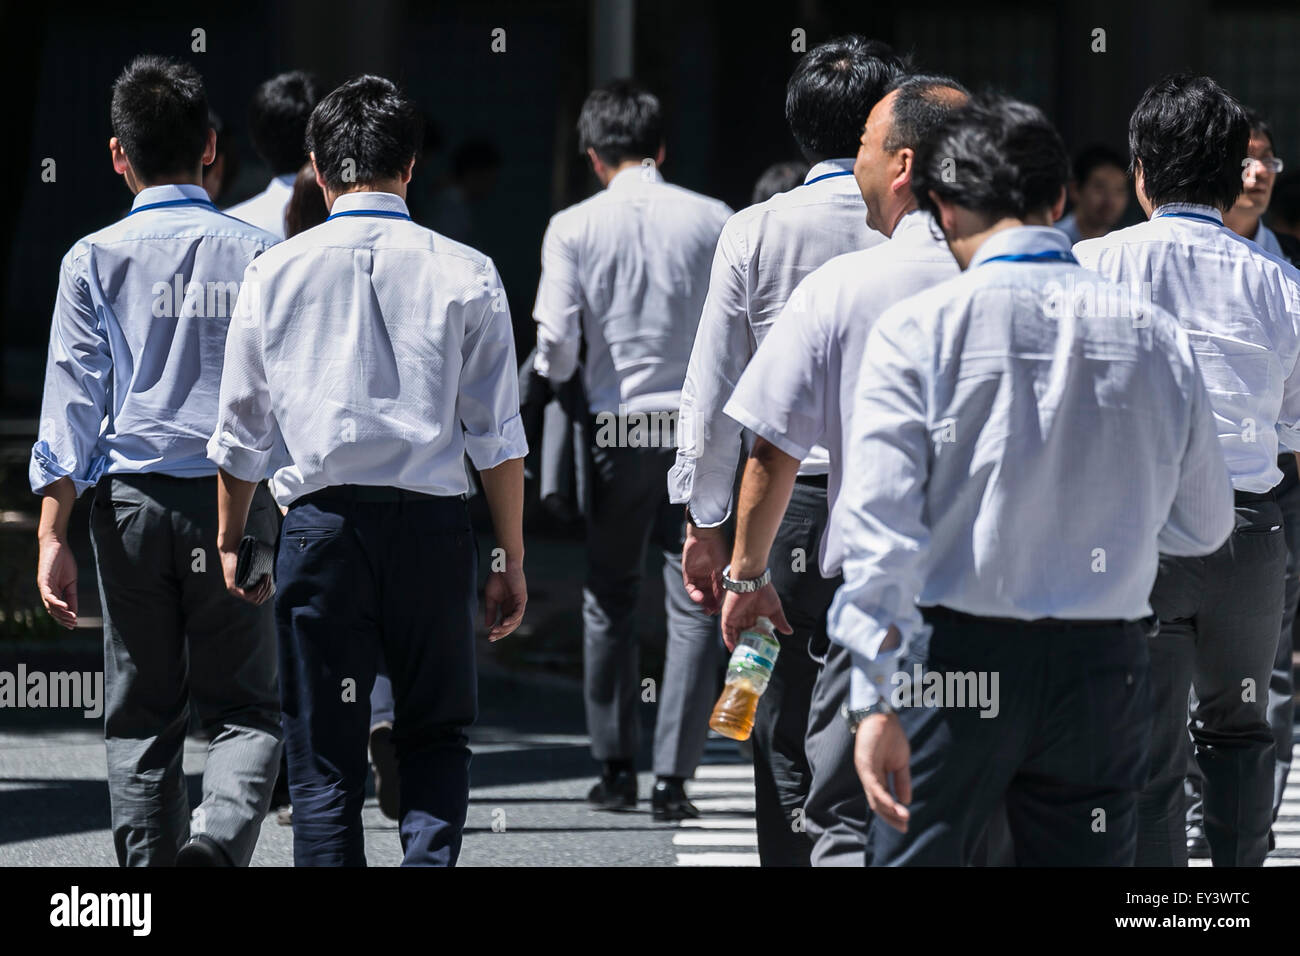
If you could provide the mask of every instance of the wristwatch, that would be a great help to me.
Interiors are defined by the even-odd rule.
[[[859,725],[869,716],[876,714],[889,714],[894,713],[894,709],[889,704],[885,697],[881,696],[877,701],[868,707],[856,709],[850,709],[847,704],[841,706],[841,715],[848,725],[851,734],[856,735]]]
[[[770,568],[765,569],[763,573],[756,578],[745,580],[735,580],[730,577],[731,564],[729,564],[723,569],[722,584],[723,589],[735,593],[751,593],[759,590],[766,586],[771,580],[771,572]]]

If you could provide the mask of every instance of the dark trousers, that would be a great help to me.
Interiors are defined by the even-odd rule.
[[[927,607],[925,617],[933,632],[912,642],[898,669],[911,677],[917,668],[941,674],[945,685],[959,674],[983,677],[992,709],[949,698],[900,708],[897,715],[910,743],[913,796],[907,833],[900,833],[877,818],[871,822],[867,849],[873,865],[970,865],[977,860],[991,818],[1003,800],[1016,861],[1021,866],[1114,866],[1134,864],[1137,828],[1137,792],[1146,778],[1151,720],[1146,627],[1136,622],[1021,623],[983,619]]]
[[[797,481],[770,551],[772,581],[794,634],[778,635],[780,652],[769,684],[758,706],[752,737],[754,760],[756,823],[760,863],[764,866],[809,866],[814,842],[807,830],[805,806],[812,783],[812,770],[806,745],[815,684],[829,645],[826,616],[838,582],[822,577],[818,565],[820,542],[827,520],[826,488],[805,480]]]
[[[470,753],[465,732],[477,714],[474,624],[477,582],[477,547],[464,501],[458,497],[435,498],[382,489],[343,486],[307,496],[294,503],[285,519],[277,562],[276,620],[279,634],[285,738],[288,755],[296,865],[365,865],[361,812],[366,776],[371,693],[381,652],[388,665],[394,700],[394,743],[400,778],[400,832],[405,865],[454,865],[459,854],[468,801]]]
[[[675,447],[603,447],[591,443],[591,478],[586,506],[588,567],[584,590],[584,699],[593,756],[600,761],[635,761],[639,740],[639,708],[643,691],[637,623],[637,605],[649,547],[662,554],[668,636],[663,676],[656,695],[658,706],[654,745],[654,771],[658,776],[690,777],[701,759],[707,735],[710,710],[716,697],[723,651],[717,618],[710,617],[690,601],[683,588],[680,558],[684,531],[684,509],[669,502],[665,477],[675,458]]]
[[[177,478],[156,474],[105,477],[96,487],[91,512],[91,536],[99,575],[104,622],[107,769],[114,843],[120,865],[170,865],[190,833],[208,835],[237,866],[249,863],[268,807],[281,753],[274,630],[270,608],[253,606],[227,593],[217,548],[217,487],[216,478]],[[193,711],[209,739],[201,802],[191,817],[182,766],[183,750]],[[276,540],[278,511],[267,489],[258,487],[247,522],[247,532],[271,544]]]
[[[1295,455],[1289,452],[1279,456],[1278,464],[1285,476],[1277,490],[1279,507],[1282,511],[1287,554],[1283,615],[1270,683],[1268,699],[1268,720],[1274,736],[1276,761],[1274,771],[1273,818],[1277,818],[1288,777],[1293,753],[1294,703],[1295,689],[1293,655],[1297,608],[1300,603],[1300,482],[1298,478]]]
[[[1198,558],[1163,557],[1150,602],[1161,623],[1151,645],[1155,722],[1151,750],[1151,775],[1141,795],[1138,866],[1186,866],[1186,779],[1189,728],[1202,778],[1204,827],[1215,865],[1261,865],[1266,854],[1272,807],[1274,744],[1266,713],[1267,692],[1281,624],[1286,556],[1281,510],[1274,500],[1238,503],[1236,528],[1224,545],[1212,555]],[[1189,723],[1189,693],[1194,690]]]

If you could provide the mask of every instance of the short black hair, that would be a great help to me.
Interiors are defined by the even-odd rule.
[[[577,125],[580,153],[585,154],[590,148],[605,165],[614,166],[626,161],[655,158],[663,142],[662,115],[659,99],[653,94],[631,79],[620,79],[592,91],[583,103]]]
[[[143,55],[135,58],[116,79],[113,87],[111,107],[112,130],[136,173],[147,183],[164,176],[192,173],[200,167],[210,128],[208,107],[203,79],[190,64],[153,55]]]
[[[1208,76],[1182,73],[1165,76],[1150,87],[1142,96],[1129,121],[1129,142],[1132,173],[1141,167],[1144,191],[1154,206],[1175,202],[1209,205],[1222,209],[1231,207],[1243,189],[1242,162],[1247,153],[1251,125],[1241,104]]]
[[[359,183],[363,184],[401,176],[420,148],[423,134],[421,114],[412,101],[405,97],[391,81],[375,75],[364,75],[345,82],[322,99],[311,114],[306,133],[307,147],[314,154],[318,170],[331,190],[337,192]]]
[[[912,174],[913,190],[920,209],[939,217],[932,193],[960,207],[983,214],[993,220],[1009,217],[1020,219],[1053,206],[1060,196],[1069,173],[1068,155],[1057,131],[1038,107],[1004,97],[984,95],[951,112],[917,148]]]
[[[1252,109],[1246,108],[1247,119],[1252,136],[1257,135],[1268,140],[1270,150],[1277,151],[1271,125],[1262,114]]]
[[[1081,149],[1075,156],[1072,166],[1072,177],[1076,185],[1083,186],[1095,171],[1111,165],[1125,174],[1128,170],[1128,165],[1121,153],[1103,144],[1092,144]]]
[[[788,191],[802,184],[808,173],[809,165],[801,160],[790,160],[776,163],[766,168],[756,181],[752,193],[751,204],[757,204],[765,201],[780,193]]]
[[[905,62],[887,44],[855,35],[846,35],[819,45],[806,53],[797,64],[787,86],[785,116],[794,139],[806,159],[812,164],[828,158],[855,157],[864,124],[871,110],[884,94],[889,83],[905,71]]]
[[[277,176],[296,172],[307,159],[305,136],[308,121],[320,98],[319,84],[314,75],[303,71],[293,71],[280,74],[262,83],[256,91],[250,106],[249,119],[250,134],[255,151]]]
[[[916,149],[917,145],[929,137],[942,121],[969,98],[969,91],[953,78],[938,75],[914,74],[897,77],[887,88],[885,94],[896,93],[890,112],[890,128],[881,147],[886,152],[892,153],[904,148]],[[958,93],[961,97],[953,97],[949,90]]]

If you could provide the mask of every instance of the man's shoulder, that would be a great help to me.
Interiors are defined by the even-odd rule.
[[[1148,221],[1112,231],[1102,236],[1077,242],[1073,247],[1073,254],[1081,261],[1095,258],[1107,250],[1154,241],[1158,238],[1152,227],[1152,223]]]
[[[281,242],[278,237],[246,222],[217,211],[197,210],[198,219],[191,219],[185,227],[154,230],[144,227],[129,214],[82,237],[70,246],[62,260],[65,266],[81,263],[97,248],[133,242],[154,242],[172,240],[189,244],[197,237],[233,241],[246,247],[250,257],[263,253]]]

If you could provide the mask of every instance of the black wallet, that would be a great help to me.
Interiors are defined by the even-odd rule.
[[[250,589],[259,583],[264,576],[273,575],[275,548],[251,536],[244,536],[241,540],[237,556],[236,577],[236,586],[242,589]]]

